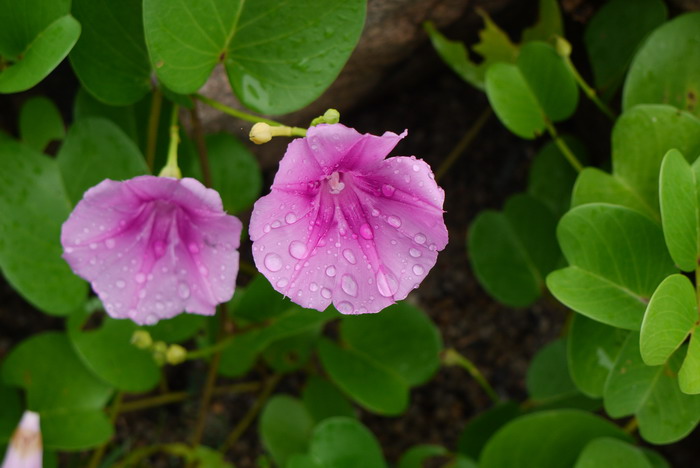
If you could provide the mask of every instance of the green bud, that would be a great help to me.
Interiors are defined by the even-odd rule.
[[[167,344],[162,341],[158,341],[153,344],[152,349],[153,356],[157,364],[163,366],[166,362]]]
[[[131,344],[135,346],[140,349],[147,349],[151,347],[153,343],[152,338],[148,332],[144,330],[136,330],[133,334],[131,338]]]
[[[325,121],[325,123],[332,124],[338,123],[340,119],[340,112],[335,109],[329,109],[324,113],[323,117]]]
[[[183,347],[177,344],[174,344],[169,346],[166,352],[166,361],[168,364],[175,365],[179,364],[185,361],[187,356],[187,350]]]
[[[571,44],[567,40],[560,36],[555,36],[555,48],[558,54],[563,57],[569,57],[571,53],[572,49]]]

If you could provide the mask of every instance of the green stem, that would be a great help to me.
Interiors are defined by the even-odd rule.
[[[436,181],[439,181],[442,177],[451,167],[471,144],[478,135],[483,127],[492,115],[493,113],[491,107],[489,107],[483,111],[450,153],[448,155],[436,171],[435,176]]]
[[[443,352],[442,357],[443,365],[452,366],[456,365],[461,367],[467,371],[476,381],[491,399],[494,403],[498,403],[500,399],[496,392],[476,366],[468,359],[453,348],[449,348]]]
[[[162,103],[162,93],[158,87],[153,92],[149,116],[146,149],[146,159],[150,172],[153,173],[154,169],[158,128]]]
[[[628,434],[632,434],[637,430],[638,426],[638,418],[634,417],[630,419],[630,421],[624,426],[623,430]]]
[[[576,157],[572,150],[568,146],[564,140],[559,136],[555,128],[551,122],[547,119],[545,119],[545,123],[548,131],[557,146],[568,161],[574,169],[579,173],[584,167]]]
[[[219,353],[228,347],[232,342],[235,337],[231,336],[219,341],[214,344],[210,346],[199,348],[192,351],[188,351],[186,359],[189,360],[201,359],[202,358],[207,357],[213,354]]]
[[[208,187],[212,187],[212,179],[210,167],[209,165],[208,154],[201,123],[197,108],[197,102],[193,100],[193,106],[190,112],[191,123],[193,136],[193,140],[195,141],[197,147],[198,157],[205,185]]]
[[[119,463],[115,464],[113,468],[128,468],[136,466],[144,466],[137,463],[147,457],[156,453],[163,452],[178,456],[187,459],[191,458],[192,449],[184,444],[180,443],[174,443],[172,444],[160,444],[143,447],[132,452],[123,460]]]
[[[580,74],[568,56],[564,56],[563,58],[566,64],[579,86],[590,100],[607,116],[614,122],[616,118],[616,114],[607,104],[600,100],[595,90],[590,86],[588,84]]]
[[[88,465],[88,468],[97,468],[101,461],[111,440],[110,439],[98,447],[93,453]],[[112,424],[114,424],[118,416],[122,411],[122,404],[123,392],[117,392],[114,398],[110,411],[110,420]]]
[[[274,374],[268,378],[263,389],[253,405],[234,428],[219,449],[220,452],[225,453],[231,448],[243,434],[247,428],[251,425],[279,382],[282,376],[281,374]]]
[[[282,124],[273,120],[251,114],[235,109],[224,104],[200,94],[196,93],[192,95],[192,97],[222,112],[234,117],[254,123],[260,122],[264,122],[274,126],[278,126]]]

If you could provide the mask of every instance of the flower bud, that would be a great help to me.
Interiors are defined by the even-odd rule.
[[[272,137],[271,126],[268,124],[263,122],[259,122],[252,126],[249,137],[252,142],[256,144],[262,144],[266,143],[270,141]]]
[[[185,361],[187,356],[187,350],[183,347],[177,344],[173,344],[168,347],[166,354],[166,361],[168,364],[175,365],[179,364]]]
[[[167,344],[162,341],[158,341],[153,344],[152,349],[154,359],[158,365],[162,365],[166,363]]]
[[[331,108],[326,111],[323,116],[325,123],[330,124],[334,124],[338,123],[340,119],[340,115],[339,111],[336,110]]]
[[[131,338],[131,343],[135,346],[140,349],[147,349],[151,347],[153,343],[152,338],[148,332],[144,330],[136,330],[133,334]]]

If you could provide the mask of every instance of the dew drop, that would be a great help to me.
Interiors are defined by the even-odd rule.
[[[426,241],[426,237],[424,234],[420,233],[419,233],[415,235],[413,240],[418,244],[424,244]]]
[[[380,294],[385,297],[391,297],[397,292],[398,288],[398,282],[395,276],[391,272],[387,270],[383,267],[380,268],[376,275],[377,287]]]
[[[317,283],[313,282],[309,284],[309,289],[311,292],[315,292],[318,291],[319,287]]]
[[[93,250],[97,249],[98,245],[95,243],[90,243],[89,246],[89,248]]]
[[[121,280],[117,280],[119,281],[116,281],[116,286],[121,289],[123,289],[126,285],[125,281]]]
[[[91,258],[89,262],[91,265],[95,265],[97,263],[97,259],[94,257],[92,258]]]
[[[374,238],[374,235],[372,229],[369,224],[365,223],[360,226],[359,232],[362,237],[367,240],[370,240]]]
[[[269,224],[265,224],[263,228],[264,233],[269,233],[271,229],[271,226]]]
[[[284,278],[280,278],[276,283],[277,287],[282,288],[286,287],[288,283],[288,280]]]
[[[417,164],[415,164],[412,166],[412,170],[415,172],[419,172],[420,168]]]
[[[336,270],[335,266],[331,265],[326,268],[325,272],[328,277],[334,277],[336,274]]]
[[[356,258],[353,252],[349,249],[345,249],[343,252],[343,257],[351,264],[356,264]]]
[[[267,269],[272,272],[277,272],[282,268],[283,264],[282,260],[280,256],[274,253],[270,253],[266,255],[264,260],[264,264]]]
[[[357,297],[358,286],[356,282],[352,276],[345,274],[341,279],[341,287],[344,292],[349,295],[353,297]]]
[[[204,276],[208,276],[209,271],[208,270],[205,266],[200,266],[198,270],[201,275]]]
[[[155,308],[160,311],[162,311],[164,308],[164,304],[161,302],[156,302],[155,304]]]
[[[275,229],[280,227],[281,226],[281,222],[279,220],[275,220],[271,225],[271,227]]]
[[[384,184],[383,186],[382,184],[381,190],[382,194],[386,197],[392,197],[395,192],[395,188],[392,186],[388,184]]]
[[[294,240],[290,243],[289,248],[289,252],[291,256],[297,259],[304,259],[307,253],[307,249],[306,245],[302,242]]]
[[[135,276],[135,281],[140,284],[144,283],[146,279],[146,276],[142,273],[137,273]]]
[[[145,298],[146,294],[146,293],[145,289],[141,289],[138,294],[138,297],[141,299]]]
[[[364,314],[368,313],[368,310],[364,307],[360,307],[357,311],[358,314]]]
[[[346,301],[342,301],[335,305],[337,309],[340,313],[345,314],[351,314],[354,310],[354,308],[352,304]]]
[[[421,252],[417,249],[413,248],[410,248],[409,251],[410,256],[414,258],[418,258],[421,256]]]
[[[371,214],[374,217],[378,217],[380,213],[379,210],[375,209],[372,209]]]
[[[321,296],[326,299],[330,299],[332,297],[332,293],[329,289],[325,288],[322,288],[321,292]]]
[[[144,321],[145,325],[154,325],[157,323],[158,319],[158,317],[153,314],[151,314],[147,316]]]
[[[388,224],[395,228],[399,228],[401,226],[402,222],[400,218],[396,216],[390,215],[387,219]]]
[[[178,286],[178,295],[183,299],[187,299],[190,295],[190,289],[187,284],[181,282]]]
[[[163,241],[156,241],[154,244],[154,251],[156,255],[156,256],[160,257],[161,256],[165,253],[165,245]]]
[[[115,247],[116,241],[112,238],[105,240],[105,246],[109,249],[111,249]]]
[[[71,247],[66,247],[65,250],[66,253],[69,254],[73,252],[75,250]]]
[[[297,218],[295,214],[291,212],[290,212],[286,214],[285,218],[285,222],[288,224],[292,224],[296,222],[297,220]]]
[[[424,268],[420,265],[417,264],[412,267],[412,270],[414,274],[419,276],[424,274]]]

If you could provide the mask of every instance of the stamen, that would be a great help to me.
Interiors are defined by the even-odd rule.
[[[331,194],[338,194],[345,188],[345,184],[340,181],[340,175],[337,171],[332,173],[329,177],[329,190]]]

